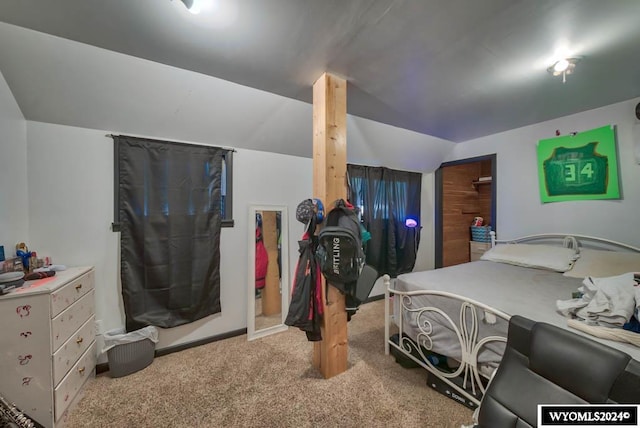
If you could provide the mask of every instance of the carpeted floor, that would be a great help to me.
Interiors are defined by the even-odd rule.
[[[258,331],[267,328],[275,326],[282,323],[282,316],[281,311],[275,314],[267,315],[262,314],[262,298],[258,297],[255,300],[255,330]]]
[[[105,374],[89,381],[83,398],[69,415],[68,427],[374,427],[407,426],[448,428],[470,423],[472,411],[426,387],[426,373],[421,369],[404,369],[394,362],[393,357],[384,355],[384,300],[364,304],[349,324],[349,370],[330,379],[323,379],[311,364],[312,345],[301,331],[293,329],[248,343],[244,335],[156,358],[149,367],[125,377],[112,379]]]

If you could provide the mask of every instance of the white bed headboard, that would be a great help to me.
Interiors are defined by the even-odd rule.
[[[498,240],[494,231],[491,231],[491,239],[492,245],[507,243],[524,243],[526,242],[544,244],[554,243],[557,244],[561,243],[566,247],[572,247],[575,240],[579,247],[606,250],[620,250],[640,253],[640,248],[627,244],[602,238],[584,235],[564,233],[534,234],[507,240]]]

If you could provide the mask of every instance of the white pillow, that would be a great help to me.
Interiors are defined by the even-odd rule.
[[[580,257],[575,263],[572,269],[562,274],[568,277],[584,278],[588,276],[599,278],[619,275],[630,272],[640,272],[640,253],[622,252],[588,249],[582,248],[580,252]]]
[[[486,252],[481,256],[481,260],[485,260],[527,267],[545,269],[561,272],[565,272],[571,269],[575,260],[578,256],[574,249],[542,244],[538,245],[534,244],[499,244]]]

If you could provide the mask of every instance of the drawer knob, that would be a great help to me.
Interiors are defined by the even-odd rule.
[[[75,288],[78,292],[82,287],[82,284],[78,284]]]
[[[76,343],[79,344],[83,342],[83,338],[82,337],[78,337],[80,338],[77,338]]]
[[[79,368],[78,371],[81,375],[84,374],[85,368],[86,367],[81,367],[83,368]]]

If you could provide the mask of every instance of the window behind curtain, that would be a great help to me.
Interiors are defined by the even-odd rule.
[[[192,145],[122,136],[115,136],[114,140],[116,153],[117,219],[121,233],[121,279],[127,332],[147,325],[174,327],[220,312],[220,229],[229,198],[222,195],[223,166],[230,150],[215,147]]]
[[[420,226],[411,229],[404,224],[408,217],[420,222],[421,174],[412,172],[400,171],[382,167],[372,167],[347,164],[350,189],[350,202],[361,210],[364,225],[372,236],[366,247],[366,262],[381,273],[386,273],[393,277],[411,271],[414,267],[420,236]]]
[[[223,153],[221,165],[221,201],[222,223],[222,227],[234,227],[234,222],[232,214],[232,180],[233,150],[227,150]]]

